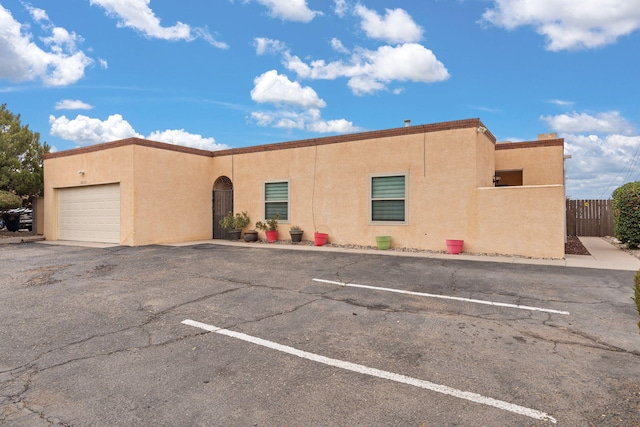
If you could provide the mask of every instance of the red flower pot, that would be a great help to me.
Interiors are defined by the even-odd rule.
[[[277,241],[278,239],[278,231],[276,230],[268,230],[264,233],[266,233],[267,241],[269,243],[273,243]]]
[[[447,249],[447,253],[452,254],[459,254],[462,252],[463,242],[465,241],[461,240],[447,239],[449,240],[446,240]]]
[[[324,233],[315,232],[314,235],[314,241],[316,246],[322,246],[326,244],[328,239],[328,234]]]

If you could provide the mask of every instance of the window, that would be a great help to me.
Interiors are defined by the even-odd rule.
[[[265,182],[265,219],[271,219],[279,214],[279,219],[282,221],[288,221],[289,217],[289,181],[281,181],[277,182]]]
[[[511,186],[523,186],[523,170],[521,169],[519,170],[499,170],[495,172],[495,177],[499,176],[500,178],[495,184],[496,187]]]
[[[387,223],[391,222],[402,223],[406,223],[406,174],[400,175],[381,175],[371,177],[371,222],[382,222]]]

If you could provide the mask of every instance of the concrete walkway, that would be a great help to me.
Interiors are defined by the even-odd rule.
[[[579,237],[580,240],[591,255],[590,256],[572,255],[566,255],[566,265],[571,267],[594,268],[640,271],[640,259],[634,257],[612,245],[605,240],[599,237]]]
[[[519,264],[564,266],[569,267],[619,270],[632,271],[640,271],[640,259],[626,253],[599,237],[578,237],[591,255],[566,255],[565,259],[535,259],[512,256],[492,256],[464,254],[454,255],[436,252],[417,252],[387,251],[371,249],[359,249],[325,246],[320,247],[306,245],[284,244],[263,244],[247,243],[243,241],[207,240],[166,244],[166,246],[189,246],[199,244],[212,244],[232,246],[246,246],[250,245],[277,250],[284,250],[321,251],[372,254],[391,256],[401,256],[456,260],[484,261]],[[117,244],[111,244],[84,242],[56,241],[47,241],[41,236],[29,236],[0,239],[0,244],[7,243],[20,243],[35,242],[46,244],[66,245],[99,248],[118,246]]]
[[[599,237],[580,237],[581,242],[592,255],[566,255],[566,259],[544,259],[526,258],[515,256],[500,256],[461,254],[457,255],[435,252],[416,252],[388,251],[372,249],[359,249],[325,246],[319,247],[306,245],[284,244],[263,244],[247,243],[243,241],[209,240],[171,244],[168,246],[187,246],[197,244],[214,244],[234,246],[242,246],[253,245],[257,247],[266,247],[275,249],[340,252],[371,254],[390,256],[399,256],[457,260],[484,261],[519,264],[540,265],[550,265],[570,267],[636,271],[640,270],[640,259],[626,253]]]

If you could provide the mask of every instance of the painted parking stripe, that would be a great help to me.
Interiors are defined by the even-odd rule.
[[[352,287],[404,294],[409,295],[451,300],[480,304],[504,307],[533,311],[537,311],[565,315],[570,315],[569,311],[563,311],[530,306],[513,304],[490,301],[434,294],[402,290],[398,289],[379,287],[334,281],[319,279],[313,279],[313,281],[347,287]]]
[[[353,363],[331,358],[308,352],[242,333],[187,319],[180,323],[184,324],[258,345],[326,365],[347,370],[358,373],[393,381],[417,387],[500,409],[539,420],[556,423],[556,419],[543,412],[507,402],[483,396],[479,394],[461,390],[423,380],[418,379]]]

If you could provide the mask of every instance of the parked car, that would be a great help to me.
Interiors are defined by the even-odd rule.
[[[0,228],[6,227],[8,231],[17,231],[20,229],[26,229],[31,231],[33,227],[33,213],[32,209],[26,208],[19,208],[0,212],[0,221],[2,221],[2,225]]]
[[[22,214],[21,212],[19,220],[20,226],[21,229],[26,229],[30,231],[32,231],[33,227],[33,213],[32,209],[26,209]]]

